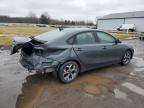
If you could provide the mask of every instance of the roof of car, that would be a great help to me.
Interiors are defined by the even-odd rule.
[[[103,31],[101,30],[88,28],[63,28],[65,29],[61,30],[61,32],[64,32],[67,33],[60,38],[66,39],[78,33],[88,31]]]
[[[100,30],[88,28],[65,28],[61,31],[64,31],[68,33],[73,33],[86,31],[94,31],[92,30],[96,31],[100,31]]]
[[[58,30],[60,31],[56,33],[63,32],[65,32],[61,34],[64,34],[60,36],[50,43],[53,44],[59,44],[57,43],[61,44],[59,43],[64,44],[65,44],[66,40],[70,38],[72,37],[70,36],[73,36],[77,34],[78,33],[88,31],[100,31],[102,30],[88,28],[64,28],[60,30],[58,29],[54,31],[58,31]],[[51,42],[49,41],[48,41],[49,43]],[[49,33],[48,31],[47,33]]]

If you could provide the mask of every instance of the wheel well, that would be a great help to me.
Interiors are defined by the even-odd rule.
[[[65,63],[71,61],[76,62],[78,65],[79,66],[79,70],[81,70],[81,66],[79,62],[76,60],[69,60],[63,63]]]
[[[57,70],[59,70],[59,69],[61,66],[62,65],[67,62],[72,61],[77,63],[79,67],[80,72],[81,71],[81,67],[80,63],[76,60],[75,60],[71,59],[73,60],[68,60],[60,64]]]
[[[130,49],[126,50],[129,51],[130,51],[132,56],[131,57],[132,59],[133,55],[133,51]]]
[[[64,62],[60,64],[59,64],[56,70],[56,71],[53,72],[53,74],[57,79],[58,73],[58,72],[61,66],[65,63],[71,61],[73,61],[77,63],[79,67],[80,72],[81,71],[81,67],[80,63],[76,60],[68,60]]]
[[[79,62],[76,60],[71,60],[69,61],[73,61],[77,63],[79,67],[79,70],[81,70],[81,66]]]

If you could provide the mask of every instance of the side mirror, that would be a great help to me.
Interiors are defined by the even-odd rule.
[[[116,39],[115,42],[116,44],[121,43],[123,43],[118,39]]]

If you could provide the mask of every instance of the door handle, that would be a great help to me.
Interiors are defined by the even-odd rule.
[[[103,45],[103,49],[106,49],[108,47],[104,46]]]

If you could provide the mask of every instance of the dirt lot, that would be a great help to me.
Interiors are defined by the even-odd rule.
[[[0,64],[0,108],[58,108],[114,108],[143,108],[144,104],[144,42],[136,39],[134,40],[126,40],[123,42],[134,46],[135,50],[135,55],[130,65],[124,66],[119,65],[119,64],[94,70],[93,71],[80,74],[78,78],[73,82],[69,84],[62,84],[57,80],[53,78],[51,74],[43,74],[45,75],[37,74],[29,75],[27,71],[20,65],[18,61],[20,55],[18,54],[11,56],[9,55],[10,51],[8,50],[0,50],[0,59],[1,57]]]

